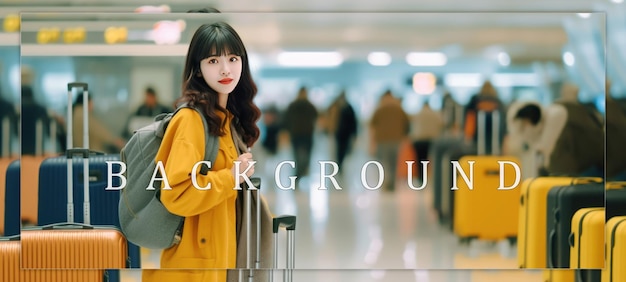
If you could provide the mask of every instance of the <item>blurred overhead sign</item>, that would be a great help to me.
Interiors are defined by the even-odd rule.
[[[19,15],[15,14],[10,14],[5,17],[3,24],[3,27],[5,32],[19,32],[20,30],[20,20]]]
[[[113,44],[126,42],[128,38],[128,29],[125,27],[109,27],[105,30],[104,35],[104,39],[107,44]]]

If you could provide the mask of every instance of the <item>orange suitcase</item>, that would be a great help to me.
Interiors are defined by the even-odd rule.
[[[547,268],[546,253],[547,244],[545,235],[546,233],[547,197],[549,190],[553,187],[557,186],[581,184],[595,182],[602,183],[602,178],[582,178],[560,177],[537,177],[524,180],[521,185],[521,197],[519,203],[519,215],[518,230],[517,251],[518,263],[520,268]]]
[[[16,281],[20,281],[20,246],[19,235],[15,236],[7,237],[0,237],[0,281],[3,282]]]
[[[104,270],[25,270],[20,268],[20,241],[18,236],[8,237],[0,237],[0,282],[39,282],[43,281],[50,282],[69,282],[102,281],[104,278]]]
[[[399,179],[407,179],[408,175],[408,166],[407,161],[412,161],[412,178],[419,178],[423,172],[417,169],[419,161],[419,158],[416,157],[416,154],[411,141],[409,140],[404,140],[399,147],[397,161],[397,166],[396,177]]]
[[[128,258],[128,244],[121,231],[116,226],[90,226],[90,214],[89,193],[84,193],[83,214],[85,224],[74,223],[73,182],[73,173],[72,157],[75,153],[83,156],[85,171],[89,166],[89,148],[69,149],[67,155],[68,165],[67,174],[67,193],[68,197],[67,212],[67,222],[50,224],[49,225],[24,228],[21,233],[22,253],[21,260],[22,268],[29,269],[69,268],[76,269],[117,269],[126,267]],[[71,101],[71,91],[73,87],[83,87],[83,97],[86,98],[87,92],[87,85],[83,83],[72,83],[67,86]],[[82,172],[84,189],[88,191],[89,187],[89,172]],[[88,122],[85,120],[83,129],[85,144],[88,144]],[[72,148],[71,134],[68,134],[68,148]],[[71,111],[69,111],[67,120],[71,120]],[[85,119],[88,115],[85,113]]]

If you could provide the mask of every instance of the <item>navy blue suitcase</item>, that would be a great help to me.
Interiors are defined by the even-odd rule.
[[[6,170],[5,189],[5,200],[4,207],[5,205],[4,220],[4,232],[3,236],[10,236],[19,235],[21,226],[20,211],[20,170],[19,159],[11,162]]]
[[[38,225],[40,226],[67,221],[67,156],[61,156],[44,160],[41,165],[39,175]],[[92,152],[89,156],[89,175],[90,225],[114,225],[120,227],[118,211],[120,192],[116,190],[106,190],[108,173],[106,161],[120,161],[119,154],[97,154]],[[83,158],[73,158],[72,162],[74,172],[73,176],[74,190],[73,196],[74,208],[74,221],[79,222],[84,222],[82,199],[84,191],[83,180]],[[129,263],[128,268],[140,268],[140,251],[138,246],[128,242]],[[113,188],[120,185],[119,178],[113,176],[112,181]],[[112,173],[118,173],[121,168],[117,165],[112,165]]]

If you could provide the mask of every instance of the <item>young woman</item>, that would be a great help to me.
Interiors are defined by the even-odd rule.
[[[208,190],[197,189],[192,182],[191,174],[193,166],[204,158],[205,142],[201,117],[194,109],[181,109],[171,120],[157,155],[157,160],[162,161],[171,190],[162,190],[160,198],[164,206],[171,212],[185,217],[181,242],[173,247],[163,250],[161,258],[161,268],[175,268],[180,270],[144,270],[143,281],[226,281],[226,268],[236,268],[236,198],[234,161],[240,161],[240,172],[250,168],[246,174],[250,177],[254,172],[251,154],[244,149],[253,145],[260,135],[256,122],[260,116],[260,110],[252,101],[258,90],[251,77],[246,50],[241,39],[234,29],[224,22],[201,25],[196,31],[190,43],[184,70],[182,96],[178,102],[202,108],[211,134],[219,137],[219,150],[208,175],[196,174],[197,186],[205,187],[210,183],[212,188]],[[224,270],[199,270],[209,268]]]

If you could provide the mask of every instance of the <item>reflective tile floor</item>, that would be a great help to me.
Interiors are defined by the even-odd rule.
[[[498,242],[474,241],[468,244],[461,244],[449,226],[440,224],[432,207],[432,188],[429,184],[421,191],[410,190],[406,179],[398,179],[394,192],[365,189],[361,177],[369,185],[375,185],[378,179],[373,166],[368,166],[363,177],[361,171],[364,164],[372,159],[367,153],[363,140],[358,140],[353,151],[335,178],[342,189],[336,190],[331,179],[320,180],[321,173],[332,174],[332,165],[321,166],[318,161],[333,161],[333,147],[328,138],[320,134],[315,139],[309,176],[299,179],[295,190],[280,190],[277,185],[289,186],[289,176],[295,175],[293,170],[285,164],[276,178],[275,170],[280,162],[293,159],[288,147],[283,148],[276,156],[270,156],[258,147],[253,149],[254,158],[258,161],[255,175],[262,178],[262,192],[275,215],[290,214],[297,216],[296,241],[296,269],[293,281],[506,281],[541,281],[541,271],[509,270],[517,268],[516,247],[505,240]],[[142,260],[143,268],[158,268],[160,251],[154,250],[144,250]],[[140,281],[140,271],[122,270],[123,282]],[[285,248],[285,236],[282,232],[279,244],[279,266],[284,266]],[[327,190],[319,189],[323,182]],[[466,269],[485,269],[480,271],[470,271]],[[278,275],[278,282],[282,276]]]

